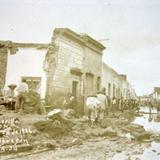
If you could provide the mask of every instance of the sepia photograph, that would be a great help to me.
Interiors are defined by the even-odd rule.
[[[160,160],[160,72],[157,70],[160,69],[160,0],[0,0],[0,160]]]

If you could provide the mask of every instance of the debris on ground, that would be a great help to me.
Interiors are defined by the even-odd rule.
[[[127,118],[125,112],[121,113],[115,113],[116,117],[110,114],[107,116],[93,127],[90,126],[88,119],[86,116],[80,118],[76,118],[75,115],[74,110],[70,109],[64,110],[56,108],[49,112],[48,115],[26,114],[15,114],[18,115],[19,119],[23,119],[23,123],[24,127],[29,125],[34,130],[29,138],[30,138],[30,142],[28,146],[22,146],[18,152],[28,150],[38,150],[49,149],[53,150],[58,148],[63,149],[74,148],[78,147],[80,148],[85,146],[87,142],[93,142],[97,143],[105,141],[106,151],[107,157],[112,157],[117,154],[125,152],[125,151],[132,154],[132,150],[131,149],[133,144],[134,149],[133,152],[138,154],[137,147],[142,146],[146,144],[151,140],[159,139],[160,135],[159,134],[155,135],[151,134],[150,132],[146,132],[143,126],[131,123],[133,120],[133,116],[128,119],[128,115],[131,115],[131,113],[127,111]],[[95,146],[93,144],[89,144],[94,146],[92,148],[96,150]],[[99,143],[99,148],[103,147]],[[129,155],[126,156],[129,157]]]
[[[52,137],[53,138],[55,138],[61,136],[66,135],[72,131],[73,122],[65,117],[62,110],[60,109],[55,109],[49,112],[47,118],[48,116],[48,120],[44,120],[37,122],[33,124],[37,130],[41,132],[46,133]]]

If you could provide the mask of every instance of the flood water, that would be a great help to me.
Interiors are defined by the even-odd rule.
[[[143,107],[141,107],[139,112],[141,112],[139,113],[143,115],[139,117],[136,117],[133,123],[139,124],[144,126],[144,127],[146,131],[150,131],[154,133],[160,133],[160,113],[156,108],[152,108],[147,106]],[[142,160],[160,160],[160,143],[158,142],[152,142],[151,145],[151,147],[145,149],[143,155],[142,154],[139,158]]]
[[[160,112],[158,111],[156,110],[158,109],[153,108],[153,109],[147,106],[145,107],[141,107],[139,112],[143,115],[139,117],[136,117],[133,123],[139,124],[144,126],[144,127],[146,131],[150,131],[156,133],[154,132],[158,133],[159,132],[160,134]]]

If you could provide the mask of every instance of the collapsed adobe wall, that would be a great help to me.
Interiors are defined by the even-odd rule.
[[[6,79],[7,68],[8,52],[9,50],[9,54],[16,54],[16,53],[18,50],[17,46],[10,41],[0,41],[0,91],[4,88]]]
[[[3,88],[5,84],[6,77],[7,67],[7,59],[8,55],[7,52],[7,48],[1,45],[0,48],[0,89],[4,89]]]
[[[44,71],[45,71],[47,76],[46,89],[46,93],[45,100],[47,104],[51,104],[52,103],[53,93],[53,86],[54,80],[53,80],[56,67],[56,57],[58,49],[55,45],[56,44],[52,41],[49,45],[48,47],[46,56],[44,62]]]

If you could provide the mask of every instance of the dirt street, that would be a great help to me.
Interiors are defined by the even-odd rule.
[[[144,130],[143,126],[131,123],[136,115],[138,114],[134,112],[125,111],[127,112],[117,112],[115,116],[109,115],[102,121],[102,123],[94,127],[90,127],[85,116],[78,119],[74,118],[67,119],[64,121],[55,121],[47,120],[46,116],[36,115],[23,114],[11,113],[6,113],[2,116],[7,117],[18,117],[22,122],[23,126],[32,128],[33,134],[29,138],[29,144],[34,148],[31,150],[27,150],[24,152],[19,152],[8,154],[3,153],[1,156],[1,159],[6,160],[12,159],[19,160],[40,160],[44,159],[51,160],[111,160],[142,160],[143,158],[141,157],[145,149],[146,148],[150,147],[152,141],[154,141],[160,135],[155,135],[151,133]],[[66,127],[67,124],[68,130]],[[48,129],[46,130],[47,125]]]

